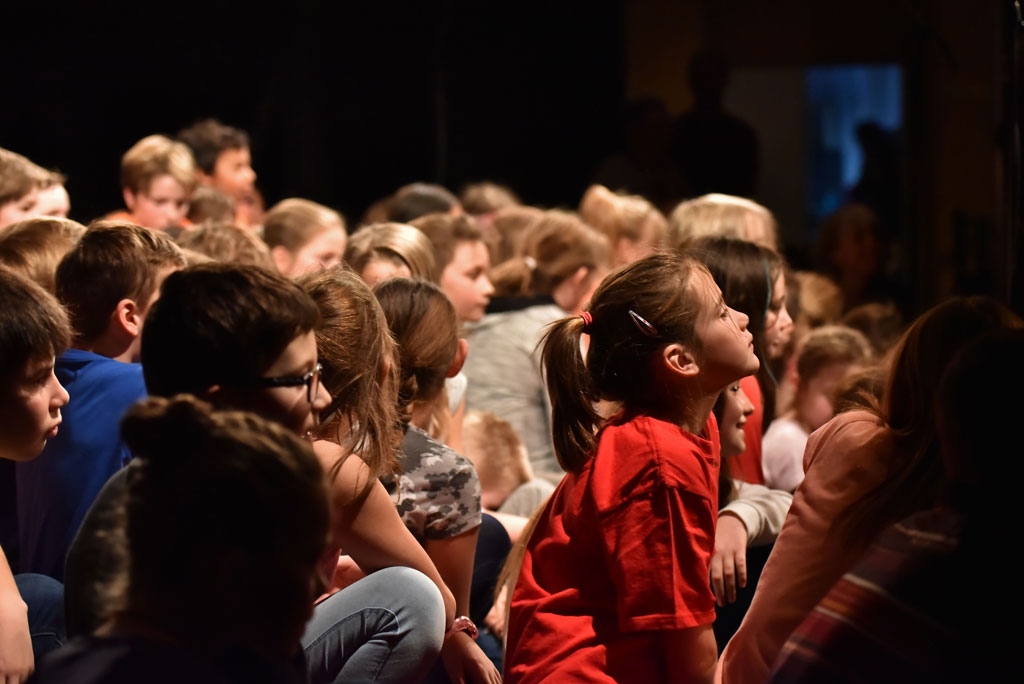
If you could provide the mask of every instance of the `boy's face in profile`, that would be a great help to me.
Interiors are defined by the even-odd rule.
[[[69,395],[54,374],[54,357],[31,359],[22,370],[0,394],[0,457],[16,461],[25,461],[37,458],[48,440],[56,436],[61,419],[60,409],[69,401]]]
[[[250,149],[246,147],[223,150],[217,157],[212,174],[208,178],[209,184],[239,201],[245,200],[254,192],[255,186],[256,174],[251,164],[251,156]]]
[[[18,199],[7,202],[0,205],[0,229],[16,222],[35,217],[38,213],[36,208],[39,200],[39,190],[35,189]]]

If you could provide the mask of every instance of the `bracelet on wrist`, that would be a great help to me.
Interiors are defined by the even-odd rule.
[[[454,634],[458,632],[464,632],[468,634],[472,640],[476,640],[478,636],[478,629],[471,619],[465,616],[459,616],[454,619],[452,624],[444,636],[446,640]]]

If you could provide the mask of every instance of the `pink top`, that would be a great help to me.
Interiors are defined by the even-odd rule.
[[[810,435],[804,457],[805,478],[796,491],[784,525],[760,577],[752,603],[742,623],[719,659],[716,680],[731,684],[738,683],[763,684],[786,639],[832,586],[861,556],[872,540],[849,540],[831,532],[831,527],[837,516],[864,493],[876,487],[886,479],[892,446],[890,434],[878,417],[871,413],[859,410],[841,413]]]

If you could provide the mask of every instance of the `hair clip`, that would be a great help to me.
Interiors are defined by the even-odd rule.
[[[629,315],[637,327],[645,336],[652,337],[657,337],[659,334],[657,329],[649,322],[641,316],[632,310],[628,310]]]
[[[524,256],[523,261],[531,272],[536,270],[538,264],[535,259],[531,256]]]

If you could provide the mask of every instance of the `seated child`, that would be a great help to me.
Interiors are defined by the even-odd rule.
[[[263,240],[269,248],[275,268],[287,277],[294,277],[333,266],[341,263],[345,252],[347,237],[344,221],[340,214],[329,207],[301,198],[288,198],[277,203],[265,213],[262,233]]]
[[[108,215],[107,219],[129,222],[156,230],[169,231],[174,235],[187,225],[186,215],[189,207],[189,198],[196,184],[196,164],[188,147],[165,136],[157,134],[145,137],[134,144],[121,158],[121,184],[123,200],[127,210],[118,211]]]
[[[275,268],[270,252],[266,244],[257,236],[248,231],[244,231],[231,223],[209,221],[178,235],[176,239],[177,244],[184,249],[204,255],[214,260],[231,263],[242,263],[258,265],[271,269]]]
[[[51,293],[55,293],[55,279],[57,266],[66,253],[72,248],[86,231],[86,227],[75,221],[63,218],[38,217],[13,223],[0,233],[0,264],[27,276],[41,285]]]
[[[263,223],[262,198],[256,187],[256,173],[252,166],[250,139],[246,131],[223,123],[215,119],[203,119],[180,131],[176,139],[187,145],[192,151],[197,168],[197,179],[199,184],[209,186],[230,196],[235,203],[236,211],[233,222],[241,228],[256,231]]]
[[[56,185],[62,185],[64,180],[62,175],[46,169],[36,164],[23,155],[4,148],[0,147],[0,230],[17,221],[44,215],[39,205],[41,192]]]
[[[120,682],[258,682],[268,684],[300,684],[308,679],[299,641],[321,583],[316,566],[325,548],[329,514],[322,469],[308,442],[278,424],[246,411],[218,411],[188,394],[169,399],[150,398],[133,407],[125,416],[120,432],[135,457],[125,490],[123,527],[128,562],[122,582],[113,590],[111,618],[93,635],[82,635],[42,660],[32,682],[92,684]]]
[[[28,278],[0,266],[0,378],[0,464],[12,464],[37,458],[48,440],[58,434],[62,410],[70,397],[54,373],[54,359],[70,344],[71,330],[66,313],[54,297]],[[0,680],[23,681],[33,669],[35,660],[50,650],[59,647],[65,638],[62,604],[63,588],[57,580],[38,574],[14,574],[8,553],[16,550],[10,542],[15,513],[12,472],[5,471],[4,492],[10,494],[0,499],[3,536],[0,540]]]
[[[187,264],[179,247],[167,235],[131,223],[96,221],[88,229],[56,267],[56,294],[70,314],[73,331],[72,346],[56,360],[56,374],[73,398],[64,412],[64,429],[46,446],[38,459],[17,465],[18,517],[21,568],[63,580],[66,553],[84,515],[107,479],[128,462],[130,455],[119,438],[119,423],[124,411],[146,394],[139,358],[142,328],[165,276]]]
[[[383,222],[364,225],[350,235],[343,260],[371,287],[390,277],[406,277],[430,279],[434,271],[434,252],[430,239],[420,230],[408,224]]]
[[[873,353],[870,343],[859,331],[844,325],[826,325],[810,331],[797,348],[793,384],[795,389],[792,407],[773,421],[764,435],[762,442],[762,468],[766,486],[793,492],[803,479],[804,472],[803,455],[809,435],[834,416],[833,395],[837,386],[848,374],[871,362]]]

